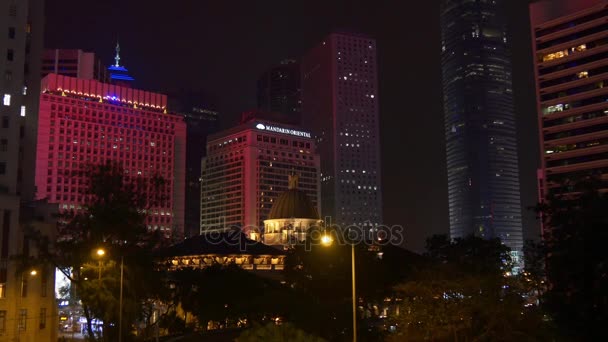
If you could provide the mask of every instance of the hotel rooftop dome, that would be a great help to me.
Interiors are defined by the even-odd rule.
[[[269,220],[294,218],[318,220],[320,218],[316,208],[305,193],[297,189],[298,185],[298,175],[293,176],[289,175],[289,185],[288,190],[281,194],[274,203],[267,218]]]

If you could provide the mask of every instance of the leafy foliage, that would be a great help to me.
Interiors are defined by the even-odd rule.
[[[236,340],[238,342],[282,342],[286,341],[295,342],[321,342],[325,341],[324,339],[308,334],[288,323],[278,325],[271,323],[261,326],[256,326],[243,332]]]
[[[572,181],[564,187],[570,191],[569,195],[550,195],[545,202],[540,204],[537,209],[542,215],[545,230],[544,237],[545,244],[536,248],[537,253],[546,255],[546,275],[549,285],[541,299],[542,305],[552,314],[557,326],[563,329],[564,334],[579,338],[595,339],[601,336],[606,337],[605,326],[608,321],[608,258],[605,245],[608,240],[608,195],[597,190],[606,187],[599,179],[588,178]]]
[[[451,241],[445,236],[434,236],[427,241],[427,255],[431,261],[424,269],[419,270],[412,279],[395,288],[403,300],[400,315],[395,322],[399,328],[399,332],[391,336],[391,340],[399,341],[436,340],[473,340],[488,341],[537,340],[546,332],[541,314],[535,307],[525,308],[525,297],[529,291],[517,277],[506,277],[505,273],[510,269],[509,249],[501,244],[499,240],[486,240],[472,236]]]
[[[164,200],[160,194],[165,181],[155,177],[150,179],[140,178],[128,179],[119,164],[112,162],[101,165],[89,165],[82,171],[71,174],[71,181],[82,184],[82,195],[86,204],[79,208],[64,210],[60,217],[59,235],[55,247],[51,249],[48,245],[39,244],[45,258],[53,262],[71,280],[73,295],[82,301],[82,305],[89,322],[94,317],[103,320],[106,340],[115,339],[118,323],[121,259],[124,266],[123,331],[129,333],[131,324],[143,314],[143,304],[146,299],[161,295],[162,291],[152,259],[152,250],[168,242],[166,237],[156,232],[148,230],[145,223],[147,213],[157,207]],[[100,248],[104,249],[106,254],[102,257],[96,256],[95,251]],[[88,326],[89,336],[94,336],[90,322]]]

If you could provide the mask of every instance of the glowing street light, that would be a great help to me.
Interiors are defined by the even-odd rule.
[[[321,243],[325,246],[330,246],[333,242],[333,238],[328,234],[324,234],[321,238]]]
[[[37,272],[34,268],[32,271],[31,269],[30,275],[32,276],[36,276],[37,274]]]
[[[121,255],[120,270],[120,283],[119,306],[119,323],[118,321],[119,329],[119,334],[118,338],[119,342],[122,342],[122,320],[123,298],[123,293],[124,271],[124,259]],[[95,252],[100,259],[99,262],[99,282],[101,279],[101,259],[106,253],[103,248],[98,248]]]

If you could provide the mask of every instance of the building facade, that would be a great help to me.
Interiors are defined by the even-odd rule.
[[[348,33],[332,33],[303,57],[301,62],[302,82],[302,116],[303,126],[311,129],[316,139],[321,159],[321,190],[322,196],[321,215],[328,225],[335,223],[343,226],[356,225],[365,228],[373,227],[382,223],[382,201],[377,71],[376,62],[376,41],[370,37]]]
[[[94,53],[85,51],[78,49],[45,49],[43,55],[41,76],[43,77],[51,73],[83,79],[93,79],[101,82],[108,83],[108,73],[105,66],[98,57]]]
[[[301,115],[301,96],[300,73],[300,66],[298,62],[294,60],[282,60],[280,64],[271,68],[262,74],[257,83],[257,90],[258,108],[264,111],[277,112],[291,119],[295,124],[299,123]]]
[[[485,238],[500,238],[502,242],[517,253],[523,249],[523,235],[516,133],[511,70],[511,58],[507,34],[505,0],[487,1],[443,0],[441,4],[441,54],[448,182],[450,232],[452,238],[464,237],[471,234]]]
[[[4,32],[0,37],[0,75],[0,122],[0,216],[1,220],[0,247],[0,341],[53,341],[57,339],[56,319],[56,305],[53,293],[54,273],[44,264],[42,268],[21,270],[17,256],[36,257],[37,252],[24,233],[27,227],[32,227],[47,235],[52,229],[48,228],[49,215],[43,215],[39,208],[30,211],[34,194],[34,169],[39,90],[44,18],[44,2],[40,0],[1,0],[0,5],[0,29]],[[33,221],[33,217],[47,219]]]
[[[201,191],[201,161],[206,155],[207,137],[211,134],[219,131],[219,113],[209,108],[201,99],[205,98],[204,94],[198,94],[186,92],[178,94],[169,94],[168,100],[170,110],[175,113],[184,117],[187,129],[186,158],[186,186],[185,209],[185,224],[184,229],[186,237],[191,237],[200,233]]]
[[[582,176],[594,175],[606,181],[608,177],[608,77],[608,0],[580,0],[578,1],[539,1],[530,5],[530,10],[536,83],[541,159],[541,168],[538,173],[540,200],[550,194],[561,194],[571,192],[566,184],[567,180],[575,180]]]
[[[315,152],[315,143],[309,132],[303,131],[298,127],[259,119],[252,119],[236,127],[220,132],[209,137],[207,147],[207,157],[203,159],[201,182],[201,231],[220,229],[237,226],[248,234],[260,232],[273,204],[281,194],[288,189],[288,175],[295,174],[299,176],[300,190],[307,194],[314,206],[319,207],[319,157]]]
[[[36,177],[37,199],[47,199],[49,203],[58,203],[60,210],[77,209],[85,202],[81,189],[84,183],[80,176],[73,175],[74,171],[82,170],[87,163],[96,164],[111,160],[118,161],[123,167],[127,180],[142,177],[161,176],[166,182],[162,193],[166,199],[160,207],[150,209],[147,228],[183,235],[184,215],[185,168],[186,127],[182,117],[166,113],[166,95],[103,83],[95,80],[84,80],[50,73],[42,81],[42,89],[38,135]]]

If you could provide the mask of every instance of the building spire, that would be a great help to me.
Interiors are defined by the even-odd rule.
[[[115,62],[115,67],[119,67],[121,65],[119,64],[120,58],[120,54],[119,56],[120,48],[118,40],[117,43],[115,50],[116,51]]]

